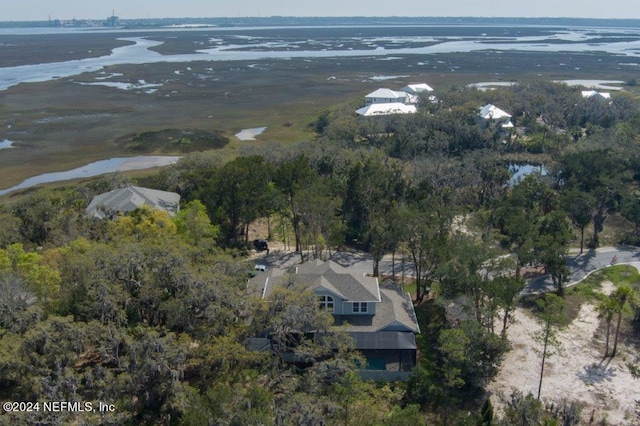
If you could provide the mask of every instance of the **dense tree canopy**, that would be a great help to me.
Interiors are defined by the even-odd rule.
[[[422,99],[418,114],[359,120],[347,107],[323,112],[314,125],[318,138],[276,151],[270,146],[253,148],[228,161],[198,153],[155,176],[140,179],[140,184],[180,193],[183,203],[176,217],[146,208],[102,222],[89,219],[82,214],[92,196],[129,183],[116,176],[66,189],[35,191],[7,199],[0,211],[0,399],[102,400],[116,404],[118,411],[81,417],[71,412],[53,418],[41,412],[24,417],[8,414],[11,421],[105,424],[428,424],[449,423],[456,415],[466,401],[478,401],[485,382],[493,377],[507,348],[507,330],[522,287],[521,269],[538,265],[551,275],[561,295],[567,276],[565,257],[571,243],[582,248],[585,230],[593,231],[590,246],[597,247],[609,216],[626,217],[637,241],[640,218],[638,198],[640,114],[637,100],[629,94],[613,94],[611,103],[582,98],[579,89],[556,83],[526,82],[490,91],[457,87],[438,92],[438,102]],[[259,219],[276,222],[280,241],[292,240],[301,261],[332,256],[338,250],[363,250],[374,258],[372,274],[388,280],[378,266],[387,253],[410,259],[421,323],[421,360],[406,385],[363,383],[355,373],[363,362],[346,333],[324,333],[333,322],[310,293],[292,287],[277,291],[271,304],[245,296],[251,225]],[[535,422],[547,416],[532,397],[514,393],[502,420],[507,422],[524,413]],[[284,362],[284,351],[248,352],[246,338],[269,334],[282,350],[294,347],[305,368]],[[478,109],[488,102],[510,111],[515,129],[509,130],[479,120]],[[616,318],[615,353],[622,310],[633,298],[623,287],[601,311],[608,325]],[[525,163],[544,164],[549,175],[530,175],[516,182],[511,180],[511,166]],[[312,340],[290,331],[297,328],[317,330],[324,338]],[[478,413],[477,424],[490,424],[491,406]],[[573,406],[554,417],[575,419]],[[546,349],[553,330],[542,341]]]

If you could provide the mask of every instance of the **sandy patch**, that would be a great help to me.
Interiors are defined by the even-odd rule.
[[[582,413],[586,423],[593,413],[595,420],[607,419],[607,424],[618,425],[640,425],[640,412],[638,404],[640,400],[640,382],[632,377],[625,364],[627,360],[636,358],[630,349],[619,344],[617,356],[612,360],[608,358],[603,361],[604,343],[604,327],[599,327],[600,322],[594,305],[584,304],[575,320],[558,334],[563,346],[563,353],[547,359],[542,387],[541,400],[558,401],[564,398],[578,402],[583,408]],[[488,387],[494,406],[500,409],[501,404],[497,395],[500,391],[508,397],[513,389],[537,395],[541,358],[534,350],[541,347],[531,337],[534,332],[541,329],[541,324],[527,311],[519,308],[515,314],[516,322],[508,329],[508,336],[514,348],[505,357],[501,370],[494,381]],[[603,292],[608,293],[615,288],[610,282],[603,285]]]

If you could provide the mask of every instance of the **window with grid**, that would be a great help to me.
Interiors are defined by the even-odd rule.
[[[330,296],[320,295],[322,296],[318,296],[319,308],[328,312],[333,313],[334,311],[334,302],[332,297]]]
[[[355,313],[366,313],[368,310],[368,306],[366,302],[354,302],[352,307],[352,311]]]

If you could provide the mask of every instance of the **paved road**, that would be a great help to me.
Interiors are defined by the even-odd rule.
[[[568,282],[564,287],[575,285],[591,273],[597,270],[611,265],[614,255],[617,259],[616,264],[629,264],[640,269],[640,249],[628,246],[618,246],[614,247],[604,247],[593,250],[585,251],[581,256],[577,253],[568,255],[567,264],[572,272]],[[530,280],[523,291],[524,294],[537,293],[551,291],[555,289],[550,275],[546,275]]]
[[[625,246],[616,246],[614,247],[604,247],[593,250],[586,251],[580,256],[577,250],[571,252],[567,259],[567,264],[572,272],[566,287],[577,284],[588,275],[597,270],[611,265],[613,257],[617,257],[617,264],[629,264],[635,266],[640,270],[640,248]],[[358,252],[337,252],[332,254],[332,260],[344,266],[349,267],[361,273],[373,273],[373,262],[370,254]],[[268,268],[277,267],[285,269],[300,263],[300,254],[282,251],[271,251],[268,255],[264,253],[258,255],[253,259],[256,264],[265,264]],[[550,275],[544,275],[528,281],[522,294],[532,294],[556,290]],[[380,273],[384,275],[392,275],[394,268],[394,263],[391,255],[386,255],[380,263]],[[405,276],[409,277],[413,276],[413,266],[408,257],[404,266]],[[395,272],[398,276],[402,274],[402,264],[399,258],[395,259]]]

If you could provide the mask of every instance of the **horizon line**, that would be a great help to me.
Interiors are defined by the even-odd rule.
[[[75,17],[67,18],[53,18],[50,16],[46,19],[28,19],[0,20],[0,23],[50,22],[55,20],[74,21],[104,21],[112,17],[117,17],[120,21],[135,20],[161,20],[180,19],[184,20],[189,19],[255,19],[294,18],[298,19],[311,18],[331,19],[348,18],[361,18],[372,19],[383,18],[387,19],[391,18],[414,19],[523,19],[528,19],[532,20],[541,19],[568,20],[595,20],[604,21],[609,20],[632,21],[640,21],[640,18],[586,17],[554,16],[484,16],[462,15],[430,15],[418,16],[396,15],[337,15],[333,16],[321,15],[272,15],[266,16],[258,15],[236,16],[206,16],[198,17],[194,16],[172,17],[145,17],[121,18],[117,15],[111,15],[103,18]]]

